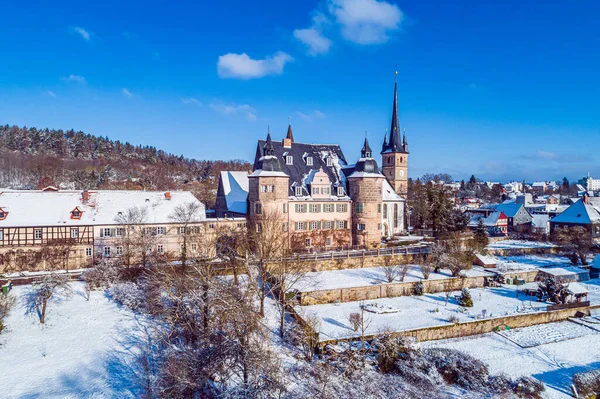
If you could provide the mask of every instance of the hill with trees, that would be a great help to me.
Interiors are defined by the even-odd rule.
[[[172,154],[151,146],[141,146],[73,130],[42,129],[4,125],[0,127],[0,187],[19,189],[38,189],[52,185],[65,189],[120,189],[169,190],[180,189],[192,191],[198,198],[209,206],[214,205],[219,173],[224,170],[235,170],[250,171],[253,165],[243,160],[198,160]]]

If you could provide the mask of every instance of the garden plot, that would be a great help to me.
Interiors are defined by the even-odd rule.
[[[528,348],[551,343],[558,342],[598,333],[587,327],[568,321],[555,323],[543,324],[509,330],[503,330],[496,332],[520,346],[524,348]]]
[[[449,324],[451,319],[462,322],[485,318],[490,318],[541,311],[546,310],[547,304],[533,302],[530,306],[529,300],[523,301],[516,297],[516,287],[503,287],[499,288],[483,288],[470,290],[475,305],[471,308],[462,308],[454,297],[459,295],[460,291],[451,293],[447,306],[445,293],[427,294],[420,296],[410,296],[334,304],[327,304],[295,307],[296,312],[304,319],[313,319],[317,320],[320,341],[357,337],[361,334],[354,330],[349,320],[351,313],[361,312],[361,306],[373,304],[400,310],[399,312],[383,314],[376,314],[365,311],[365,335],[376,334],[386,331],[400,331],[444,325]]]
[[[523,348],[495,333],[489,333],[484,335],[427,342],[420,343],[423,347],[439,347],[460,350],[482,361],[487,364],[492,374],[503,373],[514,379],[523,376],[532,376],[543,382],[547,389],[543,396],[546,399],[572,399],[569,387],[572,382],[572,378],[575,373],[600,368],[600,334],[592,334],[528,348]]]
[[[347,288],[371,286],[384,284],[388,284],[383,267],[374,267],[370,268],[349,269],[306,273],[305,277],[291,289],[302,292],[306,292]],[[418,265],[410,265],[403,282],[415,282],[423,280],[424,277]],[[474,267],[473,269],[464,271],[464,275],[468,277],[491,276],[494,274],[485,271],[479,267]],[[443,269],[440,273],[431,273],[428,280],[436,280],[452,278],[451,271]],[[399,283],[401,282],[397,277],[392,283]]]
[[[573,265],[567,257],[559,256],[521,255],[519,256],[497,256],[498,261],[496,269],[500,272],[525,271],[529,271],[542,268],[555,267],[568,267]]]
[[[516,240],[502,240],[504,241],[499,241],[488,244],[487,249],[491,250],[500,249],[517,249],[540,248],[553,248],[557,246],[551,243],[534,241]]]

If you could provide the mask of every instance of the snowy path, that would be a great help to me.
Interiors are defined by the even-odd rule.
[[[133,398],[138,396],[137,384],[124,376],[130,374],[132,370],[128,362],[131,332],[137,324],[132,313],[119,307],[104,296],[104,292],[92,292],[89,302],[84,299],[82,283],[72,283],[73,294],[70,298],[60,297],[48,305],[46,325],[41,325],[36,313],[29,313],[24,299],[30,288],[26,286],[14,287],[13,292],[18,298],[18,302],[5,321],[7,327],[0,335],[0,384],[3,398]]]

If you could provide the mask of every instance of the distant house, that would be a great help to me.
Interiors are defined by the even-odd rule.
[[[248,173],[241,171],[221,171],[217,192],[217,196],[215,208],[216,217],[245,217],[247,212],[247,207],[249,184]]]
[[[532,217],[532,233],[547,234],[550,232],[549,222],[551,217],[547,214],[533,214]]]
[[[547,186],[546,182],[542,182],[544,181],[540,182],[534,182],[532,185],[532,190],[537,193],[542,194],[546,191],[547,187]]]
[[[586,228],[591,233],[593,238],[600,238],[600,213],[598,205],[594,206],[587,195],[583,195],[585,196],[579,200],[561,213],[550,220],[550,229],[552,233],[557,229],[561,228],[579,226]]]
[[[532,221],[532,217],[523,204],[513,203],[515,204],[500,204],[495,207],[495,210],[503,212],[508,218],[508,224],[509,230],[516,230],[520,226],[524,226],[529,227]]]
[[[479,214],[472,216],[468,226],[473,229],[478,228],[480,220],[486,228],[487,231],[490,236],[506,236],[508,233],[508,218],[503,212],[499,211],[490,212],[488,216],[484,216],[484,214]]]

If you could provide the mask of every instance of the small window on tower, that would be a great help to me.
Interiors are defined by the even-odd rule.
[[[313,159],[312,157],[308,157],[307,156],[306,161],[307,166],[312,166],[313,164]]]
[[[302,196],[303,192],[302,191],[302,187],[295,187],[295,194],[297,197]]]
[[[327,167],[328,166],[332,166],[333,164],[332,158],[331,157],[327,157],[326,160]]]
[[[293,163],[293,157],[289,155],[285,157],[286,159],[286,165],[292,165]]]

